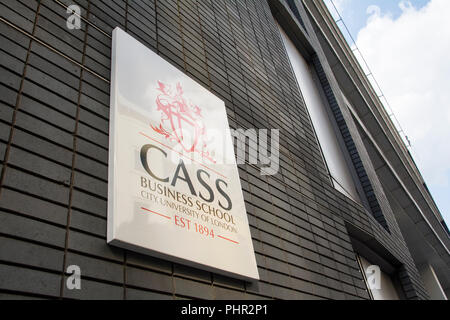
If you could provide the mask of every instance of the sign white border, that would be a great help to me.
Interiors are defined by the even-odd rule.
[[[187,252],[174,254],[168,254],[168,250],[157,243],[147,243],[141,238],[136,241],[135,235],[118,235],[119,215],[124,214],[117,207],[124,208],[123,204],[124,200],[131,201],[122,187],[123,179],[123,157],[120,167],[118,158],[121,151],[118,144],[124,133],[118,131],[118,124],[124,116],[119,113],[119,95],[122,96],[119,86],[121,75],[119,70],[125,66],[119,64],[119,55],[130,55],[124,48],[126,42],[126,49],[133,54],[140,54],[157,64],[157,68],[162,68],[169,73],[176,74],[177,79],[181,77],[192,86],[197,86],[196,93],[199,89],[204,91],[203,97],[207,95],[212,97],[213,101],[220,101],[221,124],[228,129],[228,121],[223,101],[218,98],[149,49],[117,27],[113,32],[112,43],[111,89],[110,106],[110,132],[108,184],[108,221],[107,242],[112,245],[182,264],[188,265],[209,271],[248,281],[259,280],[259,276],[243,198],[241,185],[236,164],[229,165],[233,183],[233,196],[236,201],[238,210],[234,219],[239,220],[240,232],[239,237],[242,245],[232,250],[230,242],[217,240],[215,243],[204,241],[205,246],[217,245],[218,251],[223,251],[230,261],[236,259],[241,261],[232,261],[225,267],[221,267],[217,261],[224,261],[222,256],[221,260],[210,255],[211,263],[205,263],[205,257],[199,259],[198,248],[196,250],[196,254]],[[179,239],[179,243],[183,244],[189,238],[175,234]],[[127,59],[126,64],[139,63],[133,59]],[[232,144],[231,136],[226,142]],[[231,147],[232,157],[234,161],[234,151]],[[205,252],[212,252],[209,246]],[[134,156],[130,152],[130,157]],[[122,181],[117,180],[121,177]],[[174,244],[168,244],[169,247]]]

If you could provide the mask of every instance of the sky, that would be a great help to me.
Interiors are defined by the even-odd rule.
[[[450,0],[333,0],[353,38],[359,50],[369,66],[397,119],[412,145],[410,151],[426,183],[448,226],[450,227],[450,58],[450,20],[448,16],[450,9]],[[337,14],[329,0],[325,0],[333,16],[338,20]],[[346,36],[352,47],[354,42]]]

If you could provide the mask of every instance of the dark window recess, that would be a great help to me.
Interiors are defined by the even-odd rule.
[[[441,223],[443,227],[447,233],[447,235],[449,235],[450,237],[450,232],[446,223],[443,219],[441,222]]]
[[[298,9],[295,3],[295,0],[286,0],[286,1],[295,17],[296,17],[298,21],[304,30],[306,32],[307,32],[306,28],[298,10]]]
[[[347,150],[350,154],[354,167],[359,178],[359,181],[361,185],[373,216],[378,222],[382,226],[389,232],[389,227],[382,211],[370,180],[363,165],[355,144],[351,136],[348,128],[332,90],[330,90],[330,85],[317,55],[315,54],[312,60],[314,66],[319,77],[320,82],[326,94],[327,99],[340,131],[343,137]]]

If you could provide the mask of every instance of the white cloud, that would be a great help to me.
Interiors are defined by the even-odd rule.
[[[370,16],[365,27],[359,32],[356,42],[380,84],[403,128],[408,135],[413,145],[415,159],[429,187],[450,188],[450,62],[450,20],[448,16],[450,9],[450,0],[432,0],[420,10],[413,7],[410,2],[402,1],[398,4],[402,12],[395,20],[391,14],[383,14],[373,6],[368,12]]]

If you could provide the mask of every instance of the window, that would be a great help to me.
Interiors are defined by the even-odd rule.
[[[396,287],[392,279],[388,274],[384,272],[377,266],[373,269],[373,264],[363,257],[362,256],[358,256],[359,263],[366,280],[367,288],[369,289],[374,300],[400,300]]]
[[[332,115],[315,71],[300,53],[281,27],[278,25],[285,47],[302,94],[321,148],[323,156],[329,171],[335,189],[361,204],[360,198],[344,153],[347,152],[343,143],[339,140]]]

